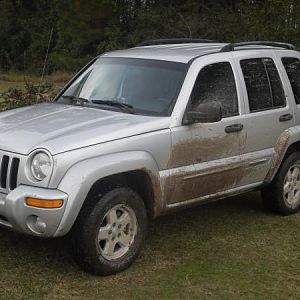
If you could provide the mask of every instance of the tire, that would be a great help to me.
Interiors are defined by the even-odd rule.
[[[268,209],[274,212],[278,213],[282,215],[290,215],[295,213],[299,211],[300,207],[300,152],[293,152],[284,160],[276,175],[273,180],[271,184],[262,190],[262,197],[264,206]]]
[[[137,257],[141,249],[141,247],[146,235],[148,222],[146,210],[143,201],[139,195],[131,189],[123,187],[112,187],[102,186],[100,194],[90,195],[78,217],[71,234],[71,248],[75,261],[85,270],[96,275],[111,275],[122,271],[129,267]]]

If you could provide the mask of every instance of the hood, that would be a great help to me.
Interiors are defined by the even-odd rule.
[[[54,155],[63,152],[79,148],[109,141],[167,128],[169,128],[170,118],[166,117],[153,117],[129,114],[93,108],[65,105],[54,103],[45,103],[0,113],[0,149],[7,151],[28,155],[33,149],[42,148],[48,149]]]

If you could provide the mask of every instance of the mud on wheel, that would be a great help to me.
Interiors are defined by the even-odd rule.
[[[89,197],[77,220],[71,233],[71,247],[75,260],[86,270],[97,275],[110,275],[121,271],[129,267],[136,258],[140,251],[147,229],[147,216],[145,207],[143,201],[139,195],[131,189],[123,187],[108,188],[103,186],[101,192]]]
[[[283,215],[289,215],[298,212],[300,208],[300,152],[293,152],[287,157],[286,157],[276,175],[271,184],[262,191],[263,200],[265,207],[279,213]]]

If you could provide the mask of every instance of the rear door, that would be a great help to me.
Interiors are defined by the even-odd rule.
[[[244,93],[245,106],[246,134],[247,135],[246,144],[241,157],[245,164],[245,170],[242,181],[242,185],[249,185],[259,183],[263,181],[268,171],[275,152],[274,147],[280,135],[288,128],[294,125],[294,116],[293,107],[290,103],[289,94],[285,84],[283,84],[284,78],[280,68],[280,63],[274,54],[270,51],[265,52],[265,55],[254,53],[256,54],[242,53],[245,51],[240,51],[236,56],[236,65],[239,70],[242,85]]]

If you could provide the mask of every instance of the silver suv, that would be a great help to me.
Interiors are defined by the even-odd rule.
[[[145,43],[131,49],[106,53],[96,58],[74,77],[52,102],[8,111],[0,114],[0,224],[27,234],[43,237],[56,237],[68,234],[76,261],[85,269],[95,274],[104,275],[116,273],[128,267],[138,255],[147,231],[148,220],[171,211],[237,194],[260,189],[265,206],[283,215],[296,213],[300,207],[300,55],[290,43],[257,42],[224,44],[203,40],[159,40]]]

